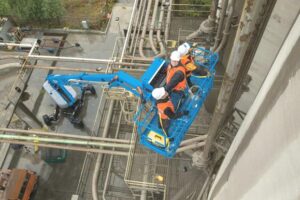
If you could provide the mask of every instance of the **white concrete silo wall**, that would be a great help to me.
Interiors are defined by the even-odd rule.
[[[244,121],[218,173],[215,181],[210,191],[209,199],[216,200],[295,200],[300,199],[300,158],[299,154],[300,150],[300,58],[299,54],[300,50],[300,19],[299,14],[294,24],[283,44],[253,104],[250,108]]]

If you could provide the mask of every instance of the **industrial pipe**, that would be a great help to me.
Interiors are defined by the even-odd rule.
[[[150,162],[149,159],[149,152],[148,152],[146,157],[145,160],[143,178],[143,183],[147,183],[149,175]],[[147,200],[147,191],[148,190],[144,189],[141,191],[141,195],[140,200]]]
[[[0,46],[6,46],[21,47],[27,48],[31,48],[35,45],[29,44],[24,44],[10,43],[0,43]]]
[[[124,57],[126,49],[127,49],[127,45],[129,41],[131,30],[132,32],[132,25],[134,16],[136,11],[137,3],[140,0],[135,0],[133,6],[133,12],[132,10],[131,16],[128,27],[127,32],[128,33],[125,39],[124,44],[121,55],[121,62],[123,57]]]
[[[26,136],[16,135],[4,134],[0,134],[0,139],[5,140],[9,140],[13,141],[14,140],[20,141],[21,140],[28,141],[32,141],[33,143],[37,143],[42,142],[58,144],[75,145],[93,146],[102,147],[109,147],[126,148],[130,148],[130,144],[122,144],[108,143],[100,142],[88,141],[84,141],[68,139],[61,139],[45,137],[35,136]]]
[[[212,0],[210,15],[209,14],[208,18],[201,23],[199,28],[197,30],[186,37],[186,40],[190,40],[196,38],[198,36],[204,34],[202,33],[210,34],[214,31],[215,27],[216,13],[217,12],[218,0]]]
[[[218,46],[221,39],[220,40],[221,32],[221,31],[223,27],[224,17],[225,19],[228,4],[228,0],[222,0],[221,12],[220,17],[218,24],[217,32],[216,35],[214,45],[212,49],[213,49],[214,52]],[[231,20],[232,19],[228,20],[231,21]],[[227,22],[228,24],[228,21]]]
[[[167,16],[166,20],[165,35],[164,33],[165,37],[165,42],[167,42],[169,38],[169,33],[171,21],[171,14],[173,2],[173,0],[169,0],[169,4]]]
[[[216,48],[217,43],[215,41],[215,44],[213,48],[214,51],[218,53],[219,52],[222,50],[225,45],[228,38],[230,28],[231,24],[231,21],[233,16],[235,4],[236,0],[231,0],[229,4],[229,8],[228,15],[224,29],[223,34],[223,35],[220,45]]]
[[[105,59],[97,59],[87,58],[69,57],[53,56],[35,55],[30,55],[27,57],[32,58],[38,60],[58,61],[71,62],[89,63],[100,64],[104,64],[121,65],[126,66],[141,67],[139,66],[147,67],[148,65],[149,64],[134,63],[122,62],[118,62],[114,59],[115,60]]]
[[[184,146],[191,143],[196,142],[203,140],[205,140],[207,137],[207,135],[200,135],[202,136],[198,136],[190,139],[184,140],[180,143],[180,146]]]
[[[158,8],[159,0],[155,0],[153,14],[152,13],[152,18],[150,28],[149,36],[149,40],[151,48],[156,56],[157,53],[158,55],[158,50],[156,48],[154,43],[153,36],[155,21],[157,16],[157,12]]]
[[[143,49],[145,38],[148,22],[151,8],[152,0],[148,0],[147,9],[144,22],[141,38],[139,45],[139,52],[140,56],[145,57],[146,57],[143,52]]]
[[[103,73],[102,70],[97,69],[79,68],[55,66],[51,66],[33,65],[25,65],[23,66],[24,68],[35,69],[53,70],[55,70],[70,71],[79,72],[96,73]],[[112,70],[115,71],[133,72],[140,72],[142,73],[146,71],[146,69],[133,69],[123,68],[113,67]],[[149,66],[148,64],[147,66]],[[19,67],[21,67],[20,65]]]
[[[128,156],[128,152],[113,150],[115,151],[109,150],[99,149],[83,147],[78,147],[63,145],[55,144],[37,143],[33,141],[18,141],[14,140],[0,139],[0,142],[2,142],[6,144],[10,144],[10,143],[14,144],[29,145],[36,145],[36,146],[49,148],[62,149],[75,151],[88,152],[98,153],[115,155],[124,156]]]
[[[140,25],[137,24],[141,24],[143,16],[144,10],[146,3],[146,1],[145,0],[141,0],[139,4],[139,8],[136,16],[136,20],[134,26],[133,36],[132,36],[130,45],[129,49],[129,53],[132,53],[133,46],[136,41],[135,40],[136,33],[137,34],[139,34],[139,31]]]
[[[205,142],[198,142],[200,143],[195,143],[185,146],[181,147],[177,149],[176,153],[178,153],[189,150],[197,148],[202,147],[205,145]]]
[[[21,67],[21,64],[19,63],[7,63],[9,64],[4,64],[0,65],[0,70],[3,70],[11,68],[17,68]]]
[[[246,0],[244,6],[239,25],[233,45],[228,61],[224,79],[221,87],[217,102],[215,109],[208,132],[208,136],[202,153],[199,158],[200,162],[198,162],[199,167],[206,166],[209,158],[209,155],[213,145],[220,126],[225,118],[227,109],[229,102],[238,74],[242,67],[242,63],[246,55],[246,53],[250,43],[255,36],[255,34],[252,34],[257,32],[257,28],[260,24],[260,19],[261,13],[264,13],[265,6],[268,0]]]
[[[167,0],[162,0],[161,5],[160,14],[158,22],[157,35],[157,40],[159,44],[160,48],[160,54],[164,54],[166,53],[165,44],[164,46],[163,42],[161,38],[161,35],[162,23],[164,15],[164,11],[165,1]]]
[[[92,194],[93,200],[98,200],[98,188],[97,190],[98,185],[98,181],[99,171],[103,156],[103,154],[98,154],[97,157],[95,166],[92,178]],[[104,128],[102,135],[102,137],[106,137],[108,133],[109,127],[110,122],[111,122],[113,111],[114,104],[114,100],[113,99],[110,103],[108,111],[107,118],[105,123]]]
[[[23,56],[7,55],[9,56],[2,56],[1,55],[0,60],[11,59],[21,59]]]
[[[69,138],[81,140],[99,141],[103,141],[119,143],[130,144],[130,142],[129,140],[119,139],[118,140],[110,138],[86,136],[76,135],[67,134],[63,133],[51,132],[42,131],[34,130],[24,130],[18,129],[4,128],[0,128],[0,131],[3,132],[18,134],[25,135],[23,134],[33,135],[37,135],[55,137]]]
[[[106,176],[103,189],[102,196],[103,200],[106,200],[106,197],[105,196],[110,178],[109,173],[110,175],[113,161],[114,158],[113,155],[111,155]],[[115,139],[117,139],[119,134],[120,126],[122,117],[122,113],[121,111],[118,121],[118,123],[115,136]],[[114,148],[113,149],[114,151]]]
[[[145,13],[146,5],[147,1],[145,0],[143,2],[143,6],[141,14],[141,17],[138,25],[138,29],[137,33],[138,33],[136,38],[134,42],[133,40],[134,43],[133,48],[134,46],[133,50],[132,55],[135,56],[135,52],[136,52],[137,45],[140,35],[140,33],[142,25],[143,20]],[[141,58],[144,59],[146,58]]]

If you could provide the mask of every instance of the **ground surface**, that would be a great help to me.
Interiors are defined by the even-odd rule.
[[[88,21],[90,28],[94,29],[98,29],[103,28],[108,21],[107,14],[112,12],[111,11],[111,10],[114,0],[63,0],[63,3],[66,11],[64,16],[63,19],[63,25],[68,27],[71,28],[81,28],[81,22],[85,20]]]

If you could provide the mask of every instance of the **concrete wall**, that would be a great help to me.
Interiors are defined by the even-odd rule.
[[[238,102],[237,101],[236,107],[242,111],[247,112],[252,104],[275,59],[284,41],[292,26],[297,15],[299,14],[300,4],[299,0],[277,0],[265,30],[258,48],[254,57],[248,73],[252,78],[252,80],[249,84],[249,91],[244,93],[243,94]]]
[[[223,162],[210,191],[209,199],[218,200],[296,200],[300,199],[300,113],[300,58],[299,54],[300,50],[300,16],[295,17],[294,23],[282,45],[262,86],[247,114],[245,119]]]

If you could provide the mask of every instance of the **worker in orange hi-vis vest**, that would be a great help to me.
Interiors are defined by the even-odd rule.
[[[166,84],[164,87],[165,91],[172,97],[172,101],[175,107],[178,108],[185,97],[185,90],[188,88],[186,78],[186,71],[183,65],[179,62],[180,60],[180,55],[178,51],[173,51],[171,54],[170,58],[170,62],[167,68],[166,69]]]
[[[178,93],[186,89],[187,87],[186,75],[186,71],[184,67],[180,62],[180,54],[178,51],[174,51],[171,53],[170,60],[171,60],[169,66],[168,64],[166,79],[166,84],[165,89],[169,94],[172,92],[176,92]]]
[[[169,97],[169,96],[164,87],[160,87],[162,88],[156,88],[152,91],[152,95],[156,101],[157,108],[159,117],[159,125],[162,129],[164,133],[168,136],[168,129],[170,125],[170,120],[172,119],[176,119],[188,114],[189,113],[188,111],[178,112],[176,113],[172,102]]]
[[[181,57],[180,61],[183,66],[185,67],[186,71],[187,82],[190,88],[191,86],[192,88],[192,83],[190,79],[192,73],[197,76],[207,76],[208,74],[208,72],[201,67],[196,65],[194,61],[194,58],[189,52],[191,48],[189,44],[187,43],[183,43],[183,44],[179,46],[177,51],[180,53],[180,57]]]

